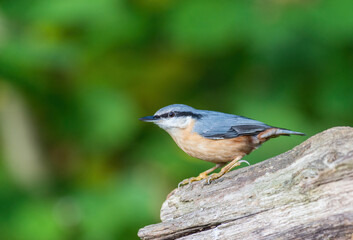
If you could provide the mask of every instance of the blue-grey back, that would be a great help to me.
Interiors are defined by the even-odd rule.
[[[240,116],[229,114],[213,111],[203,110],[199,110],[186,105],[180,104],[174,104],[167,106],[160,109],[154,114],[157,115],[162,116],[171,112],[175,112],[177,116],[191,116],[196,119],[193,131],[196,132],[204,137],[211,139],[223,139],[234,138],[239,136],[248,135],[256,135],[263,131],[272,127],[261,122],[255,120]]]
[[[244,135],[255,135],[263,131],[272,127],[264,123],[255,120],[240,116],[218,112],[213,111],[201,110],[196,110],[195,108],[196,113],[200,114],[203,116],[197,120],[193,129],[193,131],[207,138],[214,139],[222,139],[233,138]]]

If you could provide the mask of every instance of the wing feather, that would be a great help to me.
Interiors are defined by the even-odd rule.
[[[202,118],[196,122],[193,130],[201,135],[206,138],[213,139],[228,139],[246,135],[251,136],[256,135],[263,131],[272,127],[261,122],[251,119],[235,115],[221,113],[217,112],[207,111],[207,114],[204,113]]]

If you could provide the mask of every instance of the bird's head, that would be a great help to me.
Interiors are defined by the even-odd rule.
[[[157,111],[153,116],[149,116],[138,119],[147,122],[152,122],[154,123],[163,129],[167,131],[171,131],[174,129],[182,129],[188,127],[192,120],[201,118],[201,114],[199,114],[197,110],[189,106],[181,104],[174,104],[162,108]]]

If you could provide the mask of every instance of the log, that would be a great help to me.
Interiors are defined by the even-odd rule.
[[[223,239],[286,239],[352,239],[353,227],[353,127],[334,127],[314,136],[287,152],[252,166],[233,171],[216,180],[210,184],[206,184],[205,180],[181,187],[171,192],[162,206],[160,215],[162,223],[147,226],[139,230],[138,235],[143,240],[154,239],[206,240]]]

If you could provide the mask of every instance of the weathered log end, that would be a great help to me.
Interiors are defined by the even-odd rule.
[[[335,127],[315,135],[296,147],[285,153],[252,166],[233,171],[208,185],[204,181],[196,182],[173,191],[163,205],[161,211],[161,223],[147,226],[139,230],[138,235],[141,239],[177,239],[190,240],[203,239],[302,239],[352,239],[353,227],[353,127]]]

